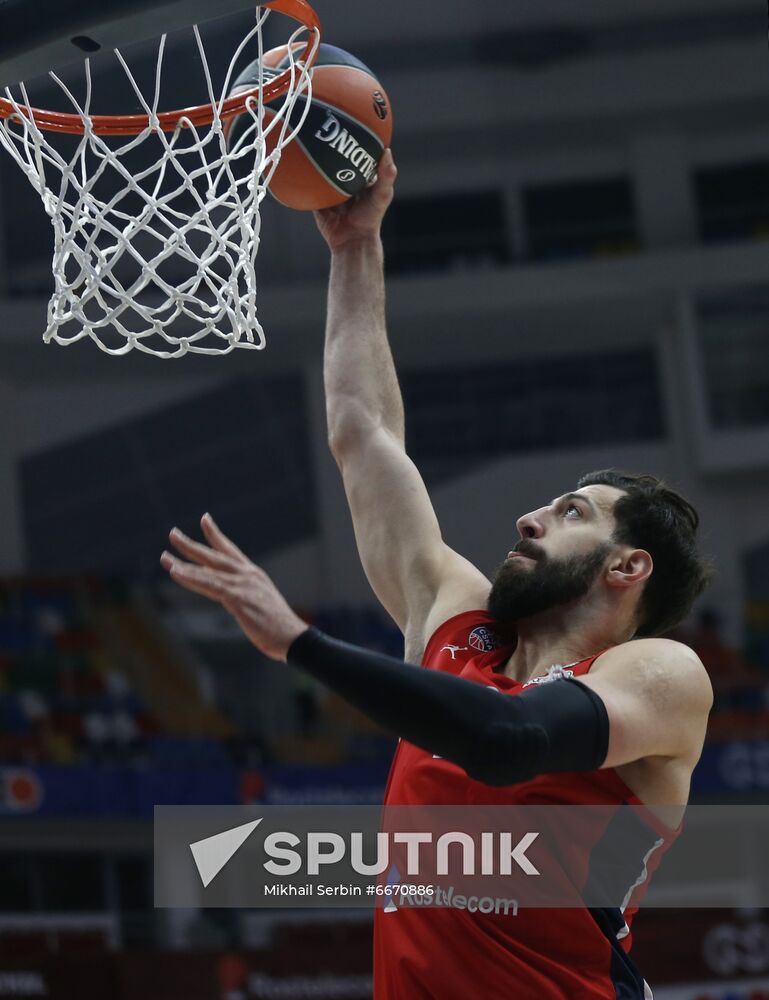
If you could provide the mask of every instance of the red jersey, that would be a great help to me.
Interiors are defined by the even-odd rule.
[[[374,1000],[605,1000],[649,1000],[653,994],[629,958],[631,917],[662,854],[677,835],[646,809],[613,769],[541,775],[530,781],[500,789],[472,780],[462,768],[402,740],[396,750],[385,793],[385,805],[540,805],[544,804],[637,805],[649,830],[649,850],[638,857],[637,877],[629,883],[625,907],[599,909],[519,909],[517,913],[484,913],[446,907],[389,907],[375,911],[374,956]],[[499,672],[512,654],[516,642],[484,611],[469,611],[453,617],[438,628],[426,647],[422,665],[496,688],[506,695],[516,696],[527,686]],[[597,656],[568,666],[567,675],[578,677],[588,672]]]

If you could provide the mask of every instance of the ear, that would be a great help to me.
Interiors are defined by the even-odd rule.
[[[645,581],[651,575],[653,568],[653,561],[649,552],[642,549],[623,548],[619,550],[615,557],[611,560],[607,569],[607,582],[612,586],[626,588]]]

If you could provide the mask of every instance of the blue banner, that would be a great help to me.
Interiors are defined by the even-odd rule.
[[[699,763],[694,771],[692,783],[692,797],[752,793],[764,793],[769,795],[769,739],[706,745]]]
[[[258,770],[243,771],[229,764],[206,767],[150,768],[111,765],[77,766],[47,765],[34,766],[0,765],[0,816],[22,815],[132,817],[151,817],[154,805],[236,805],[262,802],[273,805],[347,804],[356,805],[381,803],[389,767],[385,764],[336,766],[310,765],[270,765]],[[769,740],[707,745],[692,780],[692,799],[734,795],[769,793]]]

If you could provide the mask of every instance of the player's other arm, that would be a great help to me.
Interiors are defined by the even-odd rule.
[[[679,758],[693,764],[699,756],[712,697],[706,671],[692,651],[677,643],[654,639],[633,641],[604,653],[586,678],[535,685],[514,697],[503,696],[483,685],[437,671],[414,670],[394,658],[340,642],[311,629],[290,608],[268,576],[236,547],[206,515],[201,523],[208,545],[202,545],[173,530],[170,540],[188,562],[164,552],[161,562],[179,584],[219,602],[232,614],[252,643],[269,657],[293,663],[321,681],[375,721],[422,748],[460,765],[473,777],[492,785],[510,785],[544,773],[597,770],[651,757]]]
[[[602,668],[584,677],[531,686],[515,697],[506,697],[481,685],[437,671],[413,671],[389,657],[340,643],[311,629],[296,638],[286,652],[287,659],[325,683],[373,719],[409,741],[460,765],[473,777],[490,785],[507,785],[529,780],[539,774],[599,770],[648,759],[676,759],[693,767],[701,753],[712,696],[709,680],[702,664],[688,647],[664,639],[637,640],[604,654]]]
[[[405,450],[404,415],[401,394],[386,331],[383,253],[380,235],[381,220],[392,199],[395,168],[389,151],[381,162],[378,183],[352,202],[316,214],[318,225],[332,252],[324,365],[329,443],[342,475],[363,567],[378,598],[408,637],[411,651],[420,650],[433,628],[453,613],[484,605],[489,589],[488,579],[444,543],[433,507],[421,476]]]

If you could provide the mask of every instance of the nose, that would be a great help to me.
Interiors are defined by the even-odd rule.
[[[544,533],[543,521],[541,516],[543,512],[541,509],[537,511],[531,512],[519,518],[516,522],[516,527],[522,539],[529,538],[541,538]]]

